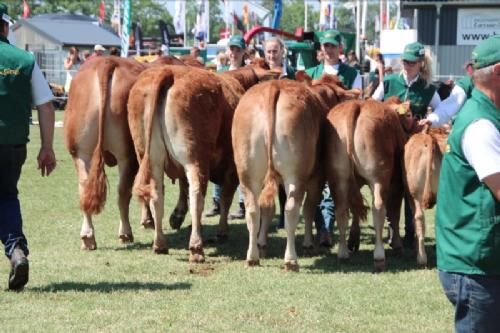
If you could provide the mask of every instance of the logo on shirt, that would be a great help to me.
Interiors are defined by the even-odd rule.
[[[15,76],[19,75],[20,72],[19,69],[10,69],[6,68],[4,69],[0,69],[0,75],[6,76],[9,75],[15,75]]]

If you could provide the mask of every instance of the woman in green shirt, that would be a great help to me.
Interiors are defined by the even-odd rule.
[[[418,42],[414,42],[405,46],[404,51],[401,57],[402,63],[402,72],[385,76],[383,82],[379,84],[372,96],[373,99],[380,101],[396,95],[402,102],[409,101],[412,114],[418,119],[422,119],[426,117],[428,106],[434,110],[438,107],[441,101],[436,88],[430,83],[431,77],[431,62],[429,57],[425,55],[425,50],[423,45]],[[403,241],[404,247],[413,248],[415,239],[415,230],[413,220],[413,214],[408,201],[405,197],[405,236]]]

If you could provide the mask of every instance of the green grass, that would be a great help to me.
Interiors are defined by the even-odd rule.
[[[207,262],[201,265],[189,265],[187,252],[189,216],[180,231],[174,232],[164,223],[170,250],[169,255],[155,255],[151,252],[152,232],[139,228],[139,212],[137,203],[133,201],[131,211],[135,243],[124,246],[117,241],[118,217],[116,199],[117,169],[107,169],[110,186],[108,201],[104,211],[94,219],[98,249],[92,252],[80,250],[79,235],[81,220],[78,204],[76,173],[69,155],[64,148],[61,128],[56,129],[55,148],[59,166],[49,178],[41,178],[36,167],[36,156],[39,146],[38,127],[32,127],[29,154],[19,186],[25,229],[30,249],[30,282],[22,293],[6,292],[9,267],[7,259],[0,266],[1,290],[0,313],[1,331],[24,332],[356,332],[448,332],[452,330],[452,310],[440,288],[435,267],[433,212],[427,212],[428,230],[427,246],[431,269],[418,269],[412,253],[397,257],[387,250],[387,271],[382,274],[372,274],[373,231],[369,224],[363,225],[361,250],[348,263],[339,264],[336,259],[336,246],[330,254],[305,257],[300,249],[304,228],[301,222],[298,233],[300,273],[286,273],[281,269],[285,243],[285,231],[271,232],[268,256],[257,268],[245,268],[244,263],[247,245],[247,230],[243,221],[230,222],[230,240],[223,244],[215,243],[216,218],[204,219],[205,250]],[[166,183],[167,213],[173,208],[177,191],[170,183]]]

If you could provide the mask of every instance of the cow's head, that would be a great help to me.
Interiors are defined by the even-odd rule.
[[[402,102],[397,96],[393,96],[384,101],[385,107],[390,110],[398,114],[399,119],[404,130],[407,134],[411,134],[419,130],[417,121],[413,116],[410,107],[410,102],[408,101]]]

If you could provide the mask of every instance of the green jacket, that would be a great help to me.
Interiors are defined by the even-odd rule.
[[[419,79],[409,87],[408,87],[402,74],[393,74],[384,76],[384,99],[388,99],[390,97],[395,96],[399,97],[402,102],[410,100],[410,106],[413,116],[420,118],[424,118],[426,115],[428,107],[436,90],[435,86],[431,85],[432,84],[427,85],[426,81],[419,77]]]
[[[474,85],[471,77],[467,75],[468,76],[465,76],[456,82],[455,84],[463,89],[467,96],[467,99],[471,98],[472,91],[474,87]]]
[[[352,86],[358,74],[358,72],[353,68],[343,63],[339,63],[339,70],[337,75],[343,84],[347,89],[352,89]],[[305,71],[312,79],[319,79],[323,75],[324,69],[324,63],[320,63],[319,65],[310,68]]]
[[[484,94],[478,90],[473,89],[471,98],[465,104],[458,114],[453,124],[452,131],[448,138],[448,145],[442,163],[437,200],[436,222],[437,267],[441,270],[455,273],[500,275],[500,203],[486,185],[478,179],[477,175],[464,156],[461,143],[464,132],[468,125],[479,119],[489,119],[500,131],[500,112]]]
[[[29,130],[29,119],[31,115],[31,103],[32,99],[31,88],[31,77],[34,66],[34,59],[31,54],[14,46],[10,45],[6,38],[0,36],[0,137],[0,144],[24,144],[28,142]]]

